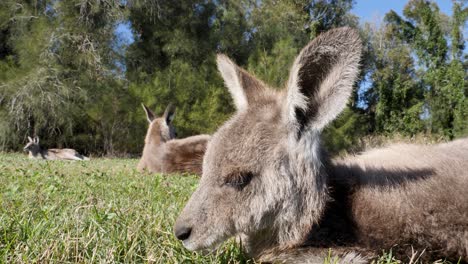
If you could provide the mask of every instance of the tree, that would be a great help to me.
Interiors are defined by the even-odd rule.
[[[412,135],[423,131],[423,123],[420,117],[423,110],[423,90],[418,79],[415,68],[414,61],[411,55],[411,47],[400,40],[393,37],[395,28],[392,24],[388,24],[379,29],[368,26],[368,30],[372,30],[372,38],[370,41],[372,47],[373,55],[372,66],[370,74],[371,84],[369,89],[365,95],[366,103],[368,110],[372,112],[373,124],[376,126],[372,129],[378,133],[393,133],[398,132],[403,134]],[[386,19],[393,15],[391,12]]]
[[[19,142],[29,134],[40,134],[45,140],[54,138],[54,144],[67,144],[71,135],[89,130],[85,109],[89,96],[97,83],[112,79],[113,61],[111,47],[103,44],[112,41],[112,29],[114,22],[119,16],[117,5],[118,1],[101,1],[97,3],[85,0],[70,2],[45,1],[6,1],[2,2],[2,31],[7,33],[5,37],[7,45],[3,50],[9,53],[4,55],[0,65],[5,74],[1,76],[2,80],[1,101],[1,126],[5,129],[2,140],[4,145]]]
[[[388,34],[385,40],[382,52],[376,52],[375,67],[373,71],[373,87],[369,94],[375,108],[376,131],[400,132],[412,134],[421,132],[423,127],[421,122],[425,122],[429,133],[438,134],[450,138],[466,134],[466,112],[465,73],[459,48],[464,46],[464,41],[461,35],[462,28],[466,20],[463,16],[461,3],[454,3],[454,13],[450,24],[452,28],[451,47],[446,39],[450,36],[443,29],[442,16],[436,4],[425,0],[410,0],[404,10],[405,19],[401,17],[394,11],[389,12],[385,17],[384,31]],[[447,56],[452,48],[452,57]],[[415,59],[418,65],[413,65]]]

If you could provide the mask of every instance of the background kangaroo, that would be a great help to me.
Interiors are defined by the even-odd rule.
[[[42,149],[39,144],[39,140],[38,136],[33,139],[28,136],[29,141],[24,148],[24,150],[29,152],[29,158],[37,159],[56,160],[89,160],[89,158],[79,154],[76,150],[72,149]]]
[[[149,125],[145,140],[145,144],[142,156],[137,167],[139,171],[147,170],[151,172],[170,173],[184,172],[194,174],[201,175],[203,156],[205,152],[207,143],[211,137],[208,135],[199,135],[181,139],[175,139],[176,134],[172,122],[175,115],[175,107],[171,105],[168,106],[161,118],[156,118],[156,115],[148,108],[144,105],[142,105],[148,119]]]
[[[320,263],[330,247],[345,258],[342,263],[360,263],[384,249],[394,248],[394,253],[402,257],[411,255],[411,246],[420,251],[426,250],[425,258],[447,257],[451,259],[468,261],[468,139],[434,146],[399,145],[369,151],[355,157],[333,160],[329,159],[320,144],[320,133],[344,108],[357,76],[362,46],[358,33],[350,28],[339,28],[320,35],[308,44],[300,53],[291,68],[286,90],[280,91],[272,89],[236,65],[225,56],[219,55],[217,59],[219,70],[232,96],[237,109],[237,113],[213,135],[204,158],[203,174],[198,187],[177,220],[174,229],[175,234],[188,250],[204,250],[216,248],[220,243],[233,236],[239,236],[247,253],[262,260],[275,261]]]

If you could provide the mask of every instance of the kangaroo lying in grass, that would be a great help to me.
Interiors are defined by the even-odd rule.
[[[28,137],[29,142],[27,144],[24,148],[24,150],[29,152],[29,158],[35,159],[54,160],[89,160],[89,158],[79,154],[76,150],[72,149],[42,149],[39,144],[39,138],[37,137],[34,138]]]
[[[208,135],[200,135],[189,137],[182,139],[175,139],[175,130],[172,123],[175,115],[175,109],[171,104],[167,107],[162,117],[158,118],[147,106],[143,105],[149,124],[145,140],[145,144],[142,156],[137,167],[139,171],[147,170],[151,172],[168,173],[187,173],[201,175],[203,156],[205,152],[207,143],[211,137]]]
[[[299,54],[291,69],[286,90],[278,91],[270,88],[222,55],[217,58],[218,67],[237,108],[237,113],[213,135],[204,158],[203,173],[200,183],[175,223],[174,232],[188,250],[212,250],[230,237],[239,237],[248,255],[263,261],[295,263],[322,263],[329,250],[342,257],[341,263],[366,263],[383,249],[393,249],[393,253],[403,259],[411,255],[413,247],[418,252],[426,251],[419,260],[443,258],[468,261],[468,138],[434,146],[396,145],[341,159],[329,159],[320,145],[320,132],[343,110],[357,77],[362,46],[358,33],[350,28],[338,28],[322,34],[309,43]]]

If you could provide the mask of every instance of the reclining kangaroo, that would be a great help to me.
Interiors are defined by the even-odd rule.
[[[89,158],[79,154],[76,150],[72,149],[42,149],[39,144],[39,138],[37,137],[34,138],[28,137],[29,142],[27,144],[24,148],[24,150],[29,152],[29,158],[35,159],[56,160],[89,160]]]
[[[147,170],[151,172],[168,173],[189,173],[201,176],[203,156],[205,152],[207,143],[211,137],[208,135],[200,135],[189,137],[182,139],[175,139],[175,130],[172,124],[175,114],[175,108],[170,104],[166,109],[162,118],[157,118],[153,112],[144,105],[142,105],[148,119],[149,125],[145,140],[145,144],[142,156],[137,167],[139,171]]]
[[[341,263],[364,263],[384,249],[391,249],[400,259],[411,255],[412,247],[419,252],[425,251],[422,257],[428,259],[444,258],[468,261],[468,138],[433,146],[397,145],[365,152],[357,156],[332,160],[327,157],[320,144],[320,133],[344,108],[357,76],[362,47],[358,32],[349,28],[338,28],[322,34],[309,43],[300,53],[292,66],[285,91],[274,90],[236,65],[225,56],[219,55],[217,59],[218,67],[237,108],[236,114],[213,134],[204,157],[203,174],[198,187],[177,219],[174,230],[176,236],[188,250],[212,250],[230,237],[238,236],[249,255],[264,261],[299,263],[322,263],[330,248],[343,258]]]

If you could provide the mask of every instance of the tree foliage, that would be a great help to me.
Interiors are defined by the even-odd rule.
[[[452,138],[468,135],[467,70],[468,66],[464,35],[468,13],[465,0],[453,1],[452,14],[443,14],[435,3],[427,0],[410,0],[401,14],[389,11],[381,25],[359,24],[358,18],[351,13],[354,0],[261,0],[193,0],[171,1],[135,0],[72,0],[66,1],[44,0],[2,0],[0,4],[0,149],[19,149],[28,135],[39,135],[48,146],[72,146],[80,151],[111,154],[140,153],[147,124],[140,103],[144,102],[160,114],[170,102],[177,105],[176,126],[180,137],[215,131],[234,111],[230,98],[216,69],[215,59],[216,53],[224,53],[273,87],[284,87],[292,61],[302,47],[322,32],[334,27],[349,26],[359,29],[365,44],[361,75],[348,108],[325,132],[326,145],[334,152],[352,148],[364,135],[398,133],[410,136],[422,133]],[[124,44],[115,30],[120,25],[130,25],[133,41]]]
[[[438,134],[450,138],[466,134],[467,121],[468,117],[466,107],[466,70],[462,67],[464,43],[462,32],[466,22],[466,6],[463,12],[462,2],[453,1],[453,14],[450,20],[451,32],[443,32],[443,16],[435,3],[425,0],[410,0],[403,10],[405,19],[394,12],[388,13],[386,17],[386,26],[391,29],[391,34],[410,48],[406,57],[415,57],[419,65],[410,67],[418,71],[412,80],[417,80],[422,88],[424,98],[418,99],[421,112],[419,120],[424,121],[427,133]],[[418,131],[407,131],[414,134]],[[404,121],[403,125],[410,124]],[[449,56],[450,48],[452,56]]]

